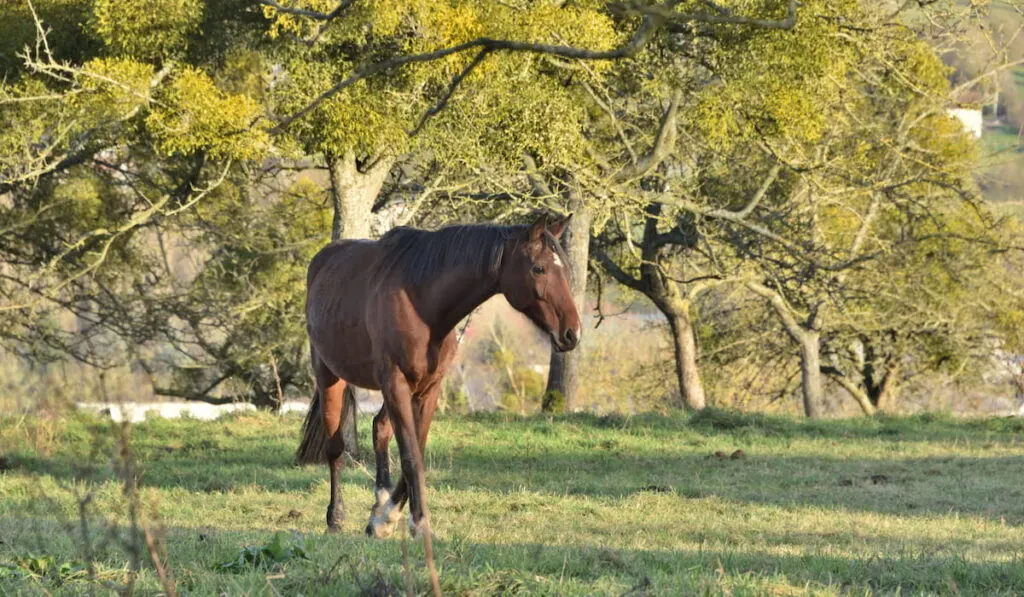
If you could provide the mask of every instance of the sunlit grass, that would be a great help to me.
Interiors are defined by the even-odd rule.
[[[642,595],[902,593],[1016,594],[1024,591],[1024,565],[1017,558],[1024,541],[1024,422],[1015,419],[965,420],[929,417],[813,422],[712,411],[696,416],[521,418],[498,415],[441,418],[433,427],[428,455],[428,482],[442,586],[450,594]],[[323,467],[295,467],[291,460],[300,418],[259,414],[232,417],[218,422],[150,421],[133,429],[144,510],[155,506],[166,531],[170,564],[181,590],[191,594],[383,594],[404,589],[400,540],[372,541],[361,536],[371,502],[370,471],[360,465],[347,468],[343,477],[348,519],[340,536],[323,535],[328,483]],[[83,559],[78,499],[93,490],[90,527],[95,540],[108,520],[125,521],[124,499],[106,455],[112,450],[108,427],[94,418],[74,417],[63,421],[20,419],[0,422],[6,470],[0,477],[0,562],[11,564],[30,553],[67,561]],[[289,561],[282,570],[235,573],[215,569],[235,557],[243,546],[266,544],[278,530],[293,530],[305,537],[309,560]],[[43,594],[44,589],[86,593],[88,582],[9,578],[0,581],[1,594]],[[102,574],[125,575],[129,562],[124,549],[111,544],[95,556]],[[147,591],[160,590],[154,572],[147,568],[138,582]],[[417,591],[427,591],[424,572],[413,569]],[[409,558],[422,563],[422,546],[413,543]]]

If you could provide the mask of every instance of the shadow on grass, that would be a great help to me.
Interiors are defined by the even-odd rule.
[[[556,495],[574,495],[615,500],[643,491],[666,492],[683,499],[713,497],[728,500],[785,507],[806,506],[907,516],[958,514],[976,515],[1013,524],[1024,524],[1024,455],[957,456],[957,443],[1002,445],[1019,443],[1024,421],[1017,419],[954,420],[941,417],[885,418],[811,422],[710,410],[696,415],[605,417],[578,414],[561,417],[513,417],[495,414],[440,419],[428,451],[428,484],[434,488],[505,493],[525,490]],[[218,422],[140,423],[134,433],[142,486],[222,493],[249,488],[280,492],[303,492],[327,482],[326,466],[294,466],[292,438],[278,427],[273,435],[230,433]],[[91,479],[96,473],[71,443],[45,457],[23,447],[7,453],[8,466],[33,475],[49,475],[59,479]],[[944,443],[939,455],[915,457],[888,450],[912,442]],[[821,440],[822,454],[787,453],[789,442],[805,438]],[[372,485],[366,472],[347,469],[345,482]],[[855,457],[836,449],[844,440],[865,443]],[[728,453],[738,446],[745,450],[742,459],[716,458],[711,453],[722,448]],[[297,416],[274,424],[297,426]],[[364,424],[362,446],[368,446]]]
[[[836,439],[874,439],[897,442],[986,441],[996,439],[1012,440],[1015,434],[1024,434],[1024,417],[996,417],[958,418],[941,414],[928,413],[910,416],[892,416],[881,414],[871,418],[863,417],[812,420],[794,417],[740,412],[708,408],[693,414],[677,412],[666,415],[651,413],[632,415],[611,414],[602,416],[585,413],[576,413],[551,417],[542,415],[524,417],[502,413],[474,413],[460,419],[485,424],[514,424],[526,427],[542,427],[552,422],[596,429],[614,429],[619,430],[642,429],[657,433],[703,432],[713,434],[735,434],[773,438]]]
[[[435,540],[434,547],[445,594],[502,594],[671,595],[694,594],[790,594],[797,591],[830,589],[846,593],[995,595],[1024,593],[1024,568],[1019,561],[989,562],[930,552],[879,553],[870,557],[851,557],[822,551],[780,555],[763,546],[771,542],[743,548],[659,550],[623,549],[587,543],[570,547],[531,543],[495,544],[475,542],[456,537]],[[287,574],[275,575],[275,588],[283,594],[329,595],[366,594],[371,582],[405,593],[399,540],[375,541],[349,535],[331,536],[310,533],[303,536],[309,559],[288,564]],[[222,531],[206,528],[175,527],[167,529],[168,559],[182,588],[200,594],[267,592],[266,571],[232,573],[217,569],[217,564],[234,558],[242,546],[268,543],[276,530]],[[51,520],[0,520],[3,536],[20,538],[29,525],[43,528],[33,536],[45,538],[39,545],[23,541],[0,544],[0,564],[9,564],[22,555],[55,555],[62,559],[81,557],[77,540],[66,536],[54,541],[54,524]],[[126,566],[127,556],[121,549],[98,552],[96,560],[108,570]],[[422,561],[421,544],[415,543],[410,555],[415,565]],[[417,565],[414,572],[419,590],[426,590],[423,572]]]

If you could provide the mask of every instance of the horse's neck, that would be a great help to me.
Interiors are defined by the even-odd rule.
[[[420,315],[431,328],[446,335],[464,318],[485,301],[496,294],[498,290],[498,279],[494,276],[482,275],[466,270],[454,270],[438,276],[422,287],[420,292],[421,308]]]

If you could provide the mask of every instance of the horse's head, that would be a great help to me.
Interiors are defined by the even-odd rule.
[[[554,348],[560,352],[572,350],[579,343],[581,332],[581,321],[570,290],[568,264],[557,240],[561,236],[572,215],[550,224],[543,216],[523,232],[523,236],[509,250],[502,261],[499,288],[513,307],[523,313],[539,327],[549,333]]]

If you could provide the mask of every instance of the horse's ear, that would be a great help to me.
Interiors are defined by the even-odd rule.
[[[554,238],[559,239],[568,225],[573,215],[572,212],[566,216],[548,225],[547,228]]]
[[[529,242],[537,242],[541,240],[544,232],[549,227],[547,214],[541,214],[529,229]]]

